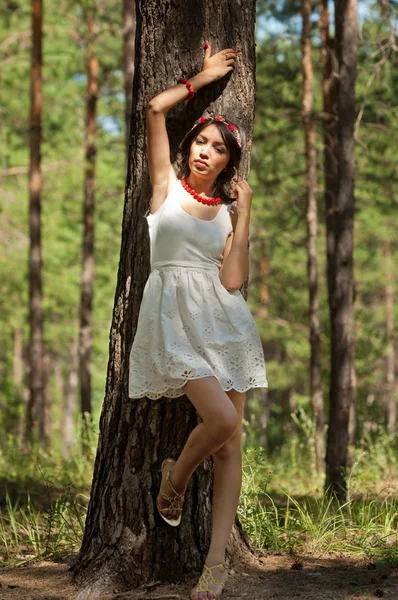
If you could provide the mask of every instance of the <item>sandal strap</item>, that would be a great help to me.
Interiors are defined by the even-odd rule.
[[[166,500],[169,502],[169,506],[167,508],[161,509],[160,510],[170,511],[175,510],[182,510],[182,506],[184,501],[184,495],[181,495],[183,496],[178,498],[174,497],[171,497],[166,494],[162,492],[160,492],[161,496]]]
[[[227,568],[225,563],[220,563],[210,567],[204,564],[204,569],[199,579],[198,586],[196,593],[201,592],[208,592],[211,584],[219,585],[224,587],[225,583],[218,580],[213,576],[212,571],[213,569],[222,567],[226,569]]]
[[[172,463],[175,463],[176,461],[174,459],[168,458],[164,460],[163,460],[160,471],[162,471],[165,464],[170,463],[168,462]]]
[[[177,493],[172,484],[170,478],[170,473],[173,467],[166,473],[166,480],[172,491],[175,496],[170,496],[161,490],[159,493],[164,499],[168,501],[169,505],[168,507],[161,509],[158,507],[159,512],[182,511],[182,507],[184,502],[185,496],[185,490],[181,494]],[[174,459],[165,459],[162,464],[161,470],[163,470],[164,465],[169,462],[176,464]]]
[[[172,485],[170,477],[170,473],[173,469],[173,467],[167,472],[166,476],[166,480],[175,496],[178,498],[183,498],[185,493],[185,490],[181,493],[176,492],[173,485]]]

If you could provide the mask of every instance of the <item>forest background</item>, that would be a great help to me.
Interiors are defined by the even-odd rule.
[[[24,367],[29,337],[28,274],[29,225],[28,214],[31,6],[26,0],[8,0],[0,10],[0,113],[1,129],[0,174],[0,474],[4,491],[2,502],[12,511],[13,499],[20,498],[20,485],[40,500],[41,492],[34,483],[39,475],[61,486],[73,483],[89,489],[93,454],[83,457],[80,446],[81,430],[76,361],[82,260],[84,161],[87,75],[85,60],[87,33],[79,2],[47,3],[44,14],[42,160],[42,242],[45,351],[48,357],[47,386],[51,416],[50,445],[46,452],[28,449],[23,441],[28,393]],[[299,2],[276,3],[258,1],[256,66],[256,114],[249,181],[254,191],[251,225],[249,303],[263,341],[270,389],[250,391],[245,416],[247,494],[259,463],[266,465],[268,475],[260,488],[266,494],[302,494],[310,490],[314,497],[322,487],[323,475],[316,470],[315,435],[309,392],[308,290],[306,240],[306,161],[302,120],[301,19]],[[390,498],[398,488],[398,466],[395,425],[386,428],[386,393],[392,389],[397,403],[397,384],[387,373],[397,336],[387,323],[396,322],[397,265],[396,220],[398,197],[397,135],[398,131],[396,16],[381,3],[360,2],[358,47],[354,261],[355,277],[355,375],[356,421],[350,492],[383,498]],[[99,86],[96,121],[95,226],[92,379],[92,446],[94,454],[109,355],[109,337],[119,256],[126,166],[126,134],[121,5],[115,0],[97,3],[97,30],[94,45],[99,64]],[[317,247],[321,330],[321,372],[326,416],[328,411],[330,325],[327,292],[323,188],[321,64],[319,50],[318,13],[313,10],[313,53],[318,184],[317,194],[319,215]],[[242,504],[241,519],[259,547],[272,538],[269,525],[258,532],[250,507]],[[72,434],[65,423],[65,406],[72,401],[74,428]],[[281,535],[274,549],[296,546]],[[390,555],[398,552],[391,544],[374,545]],[[391,505],[383,514],[396,515],[396,507]],[[369,551],[370,545],[358,544],[358,549]],[[3,521],[4,532],[9,531],[9,521]],[[396,516],[390,528],[396,530]]]

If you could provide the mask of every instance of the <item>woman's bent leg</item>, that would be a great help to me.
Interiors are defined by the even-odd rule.
[[[186,487],[191,476],[197,466],[212,454],[234,435],[240,420],[237,410],[227,393],[223,391],[216,377],[207,377],[189,381],[184,388],[185,393],[200,415],[203,421],[191,433],[179,457],[173,466],[170,462],[164,467],[161,488],[166,494],[170,493],[165,477],[168,470],[172,468],[170,480],[177,493],[182,493]],[[179,516],[177,511],[166,511],[162,513],[169,519],[175,519]],[[159,494],[158,501],[160,508],[167,508],[169,502]]]

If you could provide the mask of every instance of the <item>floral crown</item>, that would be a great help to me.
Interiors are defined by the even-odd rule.
[[[215,117],[210,116],[206,117],[201,117],[195,121],[194,125],[192,126],[191,131],[198,125],[205,122],[210,121],[217,121],[225,123],[230,131],[232,132],[236,140],[237,144],[241,149],[242,145],[242,141],[238,128],[233,125],[227,121],[224,117],[220,115],[216,115]]]

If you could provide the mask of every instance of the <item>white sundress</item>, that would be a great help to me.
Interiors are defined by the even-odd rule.
[[[178,179],[160,208],[154,213],[145,214],[149,227],[151,271],[145,286],[137,324],[136,334],[130,351],[129,374],[129,398],[176,398],[184,395],[183,387],[188,380],[215,375],[224,391],[234,389],[242,393],[252,388],[268,387],[264,356],[260,336],[249,308],[239,290],[229,292],[223,285],[219,277],[223,250],[232,227],[228,205],[223,204],[214,219],[206,221],[189,215],[180,204],[185,192]]]

